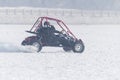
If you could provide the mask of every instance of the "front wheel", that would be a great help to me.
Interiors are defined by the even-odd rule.
[[[85,47],[83,42],[81,41],[83,40],[79,40],[78,42],[77,40],[73,47],[73,51],[77,53],[82,53],[83,52]]]
[[[40,52],[42,48],[42,46],[39,42],[35,42],[32,44],[32,48],[33,52]]]

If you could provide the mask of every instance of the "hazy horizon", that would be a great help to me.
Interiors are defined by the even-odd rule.
[[[89,10],[120,10],[120,0],[74,0],[74,3],[73,0],[10,0],[12,1],[8,0],[0,0],[0,7],[33,7],[48,8],[61,8],[74,9]]]

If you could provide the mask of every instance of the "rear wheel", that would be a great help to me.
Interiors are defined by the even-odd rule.
[[[33,52],[40,52],[42,48],[42,46],[39,42],[35,42],[32,44],[32,48]]]
[[[85,47],[84,46],[83,42],[81,40],[79,41],[78,41],[74,44],[73,49],[74,52],[78,53],[82,53],[83,52]]]

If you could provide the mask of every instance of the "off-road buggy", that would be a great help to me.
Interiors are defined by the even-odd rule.
[[[25,46],[28,45],[26,46],[31,46],[35,48],[33,49],[37,52],[40,52],[42,48],[43,47],[47,46],[56,47],[63,47],[63,50],[66,51],[72,51],[78,53],[82,53],[84,50],[84,45],[82,40],[81,39],[77,39],[75,36],[70,30],[63,22],[63,21],[56,19],[48,17],[39,17],[35,23],[34,24],[32,28],[28,31],[25,32],[31,33],[36,35],[34,36],[30,36],[26,38],[25,37],[25,41],[24,39],[21,44]],[[52,22],[52,26],[50,23],[48,22]],[[46,26],[47,24],[47,28]]]

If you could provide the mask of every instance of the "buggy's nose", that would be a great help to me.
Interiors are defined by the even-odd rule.
[[[27,45],[27,43],[24,39],[24,41],[22,41],[21,45],[23,45],[23,46]]]

